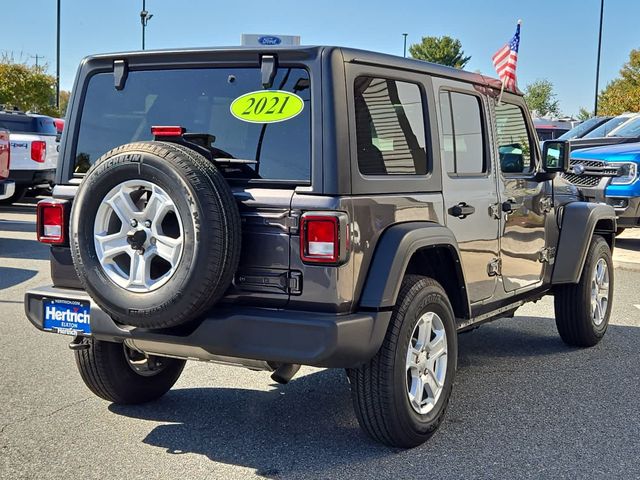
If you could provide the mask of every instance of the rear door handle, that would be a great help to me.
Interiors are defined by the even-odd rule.
[[[448,214],[458,218],[463,219],[472,214],[475,213],[475,208],[469,205],[464,202],[460,202],[458,205],[453,206],[448,209]]]

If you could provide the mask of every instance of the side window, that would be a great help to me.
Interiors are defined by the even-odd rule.
[[[501,171],[506,174],[529,172],[532,168],[532,146],[523,111],[520,107],[512,104],[505,103],[497,104],[496,102],[495,108],[497,139],[500,164]]]
[[[421,93],[418,85],[389,79],[366,77],[357,77],[354,86],[358,165],[361,173],[367,175],[397,175],[418,174],[423,175],[427,173],[427,162],[425,145],[424,113]]]
[[[440,93],[440,106],[442,126],[441,131],[441,151],[447,173],[457,175],[483,174],[487,171],[485,155],[485,148],[480,100],[476,95],[445,91]]]

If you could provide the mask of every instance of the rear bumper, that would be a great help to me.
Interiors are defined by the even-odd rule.
[[[34,187],[42,185],[53,185],[55,182],[55,177],[56,169],[48,169],[46,170],[10,170],[9,178],[15,182],[17,186]]]
[[[0,180],[0,201],[11,197],[15,192],[15,182],[11,180],[3,180],[5,181]]]
[[[181,333],[156,331],[124,326],[115,323],[84,291],[51,287],[42,287],[26,292],[25,297],[25,311],[30,321],[37,328],[43,331],[43,298],[61,298],[91,302],[91,324],[92,336],[100,340],[121,342],[127,339],[145,340],[180,345],[199,347],[212,354],[274,362],[299,364],[323,367],[353,367],[369,360],[380,349],[392,312],[364,312],[342,315],[274,309],[237,307],[214,308],[196,328]]]

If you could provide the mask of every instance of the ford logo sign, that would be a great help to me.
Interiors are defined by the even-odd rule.
[[[258,42],[262,45],[269,46],[273,46],[281,44],[282,42],[281,38],[273,36],[264,36],[258,38]]]

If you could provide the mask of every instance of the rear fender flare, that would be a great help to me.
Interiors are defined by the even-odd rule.
[[[458,278],[464,288],[467,311],[469,311],[466,296],[466,285],[460,261],[460,255],[458,245],[454,235],[449,229],[439,224],[427,222],[409,222],[392,226],[385,231],[377,245],[360,300],[360,306],[369,309],[382,309],[394,307],[401,286],[402,280],[412,256],[421,249],[432,247],[446,247],[451,249],[456,266]]]

